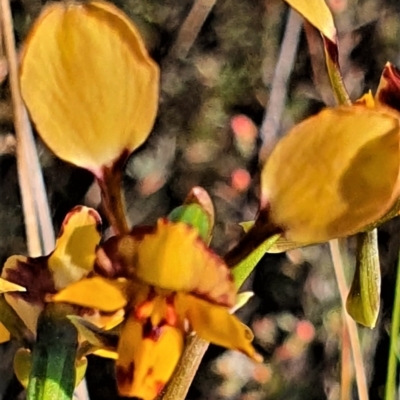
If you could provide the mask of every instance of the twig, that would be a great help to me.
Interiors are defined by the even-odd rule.
[[[0,0],[2,30],[4,35],[5,47],[7,57],[9,65],[9,78],[11,90],[15,129],[17,138],[17,161],[19,181],[21,193],[25,224],[28,251],[30,256],[39,256],[51,252],[54,248],[54,233],[44,184],[35,144],[27,113],[21,95],[19,85],[18,60],[16,52],[12,17],[9,0]]]
[[[344,321],[347,326],[350,339],[352,353],[355,370],[356,380],[359,398],[361,400],[368,400],[368,387],[364,367],[363,359],[357,327],[355,322],[346,311],[346,300],[349,291],[344,273],[344,266],[339,241],[340,240],[336,239],[329,242],[335,274],[337,280],[343,311]]]
[[[342,324],[341,347],[341,365],[340,396],[340,400],[347,400],[351,398],[352,384],[354,376],[354,372],[352,363],[351,346],[348,328],[345,323]],[[344,319],[344,313],[343,316]]]
[[[284,108],[286,102],[288,81],[293,68],[298,46],[299,39],[302,23],[302,19],[298,13],[292,9],[290,9],[288,18],[286,24],[284,36],[281,46],[277,64],[275,69],[269,101],[261,128],[260,134],[263,144],[260,151],[261,157],[264,160],[275,143],[281,123],[281,119]]]
[[[156,400],[183,400],[185,399],[191,384],[197,371],[201,361],[210,343],[200,338],[196,335],[189,337],[188,341],[185,347],[184,352],[171,380],[165,390]]]
[[[206,19],[216,2],[216,0],[195,0],[193,5],[188,15],[182,25],[179,31],[176,39],[168,54],[168,58],[177,58],[182,59],[186,57]]]

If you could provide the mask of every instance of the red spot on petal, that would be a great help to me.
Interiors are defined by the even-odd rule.
[[[153,326],[149,317],[144,323],[142,327],[142,335],[143,339],[147,339],[151,340],[155,342],[158,341],[161,335],[162,331],[162,325],[165,323],[161,323],[160,326]]]
[[[163,389],[165,385],[165,383],[160,381],[156,381],[155,383],[157,395],[159,395]]]
[[[393,64],[387,63],[382,73],[381,82],[378,89],[377,96],[378,101],[400,112],[400,70],[396,68]]]
[[[151,301],[145,301],[139,305],[135,307],[135,309],[134,314],[136,319],[141,320],[148,319],[150,316],[153,310],[153,301],[149,300]]]
[[[93,209],[89,208],[88,211],[89,214],[91,218],[93,218],[96,223],[96,229],[100,234],[102,229],[102,221],[100,215]]]
[[[133,382],[134,370],[134,364],[135,363],[131,362],[126,369],[125,367],[118,365],[116,368],[116,378],[119,385],[122,386],[131,384]]]
[[[166,313],[165,318],[168,325],[174,326],[177,324],[178,318],[176,310],[174,306],[169,304],[167,304]]]

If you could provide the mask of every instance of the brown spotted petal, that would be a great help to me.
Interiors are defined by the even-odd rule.
[[[191,292],[216,303],[230,307],[235,304],[236,292],[229,269],[221,258],[206,246],[204,242],[200,239],[196,230],[183,223],[173,223],[165,219],[160,219],[157,223],[156,232],[145,235],[138,245],[136,253],[133,257],[136,277],[148,284],[164,289],[175,291]]]
[[[30,303],[43,304],[44,302],[44,296],[48,293],[54,293],[55,289],[51,273],[47,268],[47,261],[46,257],[31,258],[24,256],[18,255],[9,257],[4,265],[2,273],[2,278],[25,289],[24,291],[19,291],[13,294],[13,296],[21,298]]]
[[[96,250],[101,238],[101,219],[97,211],[91,208],[82,206],[77,206],[67,214],[64,220],[57,239],[55,249],[48,257],[48,268],[52,273],[55,286],[57,290],[63,289],[71,283],[78,281],[90,273],[93,269],[96,256]]]
[[[380,103],[388,106],[400,112],[400,70],[395,66],[388,61],[385,66],[381,76],[378,88],[375,96],[376,100]]]
[[[44,298],[47,293],[54,293],[55,289],[51,274],[46,265],[46,257],[31,258],[23,256],[12,256],[7,259],[2,272],[2,278],[20,287],[25,288],[25,291],[6,292],[4,296],[7,302],[24,322],[28,329],[32,332],[36,332],[37,321],[38,317],[44,306]]]
[[[123,396],[136,397],[145,400],[152,400],[156,398],[170,378],[178,362],[183,350],[184,339],[182,331],[175,327],[162,323],[156,326],[151,325],[150,318],[143,323],[138,322],[132,313],[123,326],[118,348],[117,373],[117,381],[119,393]]]
[[[62,302],[77,305],[86,308],[95,309],[106,312],[113,313],[125,307],[127,303],[126,290],[127,282],[124,280],[111,280],[98,276],[84,279],[71,284],[53,296],[52,296],[51,300],[55,302]]]
[[[185,317],[190,323],[193,330],[202,338],[210,342],[229,349],[240,351],[256,361],[261,362],[261,356],[257,354],[251,343],[253,339],[253,335],[251,331],[247,326],[240,322],[238,318],[231,314],[226,307],[215,305],[191,295],[182,294],[178,294],[175,301],[177,309],[180,315]]]

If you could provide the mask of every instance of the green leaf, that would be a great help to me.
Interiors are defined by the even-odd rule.
[[[192,227],[198,230],[199,234],[204,241],[208,242],[211,236],[211,222],[208,215],[204,210],[199,204],[189,204],[187,205],[183,205],[176,208],[168,215],[168,219],[174,222],[183,222]]]
[[[278,239],[281,235],[274,235],[265,241],[245,258],[232,268],[232,272],[234,279],[235,284],[238,290],[253,270],[257,264],[265,254]]]
[[[346,87],[345,89],[343,78],[340,70],[339,61],[338,47],[336,43],[329,40],[324,37],[323,38],[326,65],[332,89],[336,99],[337,103],[341,105],[350,105],[351,103]]]
[[[76,377],[75,363],[78,344],[78,334],[76,329],[66,316],[64,312],[65,306],[49,304],[39,318],[37,333],[37,341],[33,347],[32,356],[32,367],[27,390],[27,400],[48,400],[52,399],[63,400],[70,400],[73,395]]]
[[[287,251],[304,247],[317,244],[315,243],[307,243],[295,242],[288,240],[283,236],[279,236],[279,237],[268,249],[265,253],[282,253]],[[254,226],[254,221],[246,221],[239,224],[243,229],[246,233]]]
[[[30,350],[25,348],[21,348],[17,350],[17,351],[14,357],[13,365],[15,374],[22,386],[26,389],[29,383],[29,377],[31,372],[32,366],[32,354]]]
[[[380,297],[381,277],[379,261],[377,238],[377,232],[375,228],[373,231],[357,234],[357,257],[355,273],[350,291],[347,300],[346,308],[351,317],[357,322],[370,328],[375,326],[379,312],[380,304]]]

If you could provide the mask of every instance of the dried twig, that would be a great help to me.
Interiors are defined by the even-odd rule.
[[[48,253],[54,249],[54,233],[44,184],[35,144],[27,113],[21,95],[19,85],[18,64],[18,60],[16,52],[12,17],[9,0],[0,0],[2,32],[4,36],[5,48],[9,66],[9,78],[12,96],[15,129],[17,138],[17,159],[19,180],[24,214],[28,251],[31,256],[39,256]]]
[[[344,318],[344,321],[347,326],[350,339],[352,353],[355,370],[356,379],[359,398],[361,400],[368,400],[368,388],[364,366],[363,357],[361,349],[357,326],[355,322],[346,311],[346,301],[349,290],[346,281],[342,256],[339,240],[337,239],[329,241],[335,274],[337,281],[342,305]]]
[[[201,361],[210,343],[195,335],[189,337],[180,361],[169,384],[167,386],[165,390],[158,398],[158,400],[183,400],[185,399],[191,384],[197,371]]]
[[[292,9],[290,9],[288,18],[286,24],[284,36],[281,46],[279,55],[274,74],[270,96],[261,129],[260,134],[263,144],[260,151],[260,158],[264,160],[269,153],[276,141],[279,129],[281,125],[281,118],[286,102],[288,81],[293,68],[298,46],[299,39],[302,23],[302,19],[298,13]]]
[[[179,31],[175,42],[169,51],[168,58],[177,58],[182,59],[186,57],[206,19],[216,2],[216,0],[195,0],[193,5],[188,15],[182,25]]]

